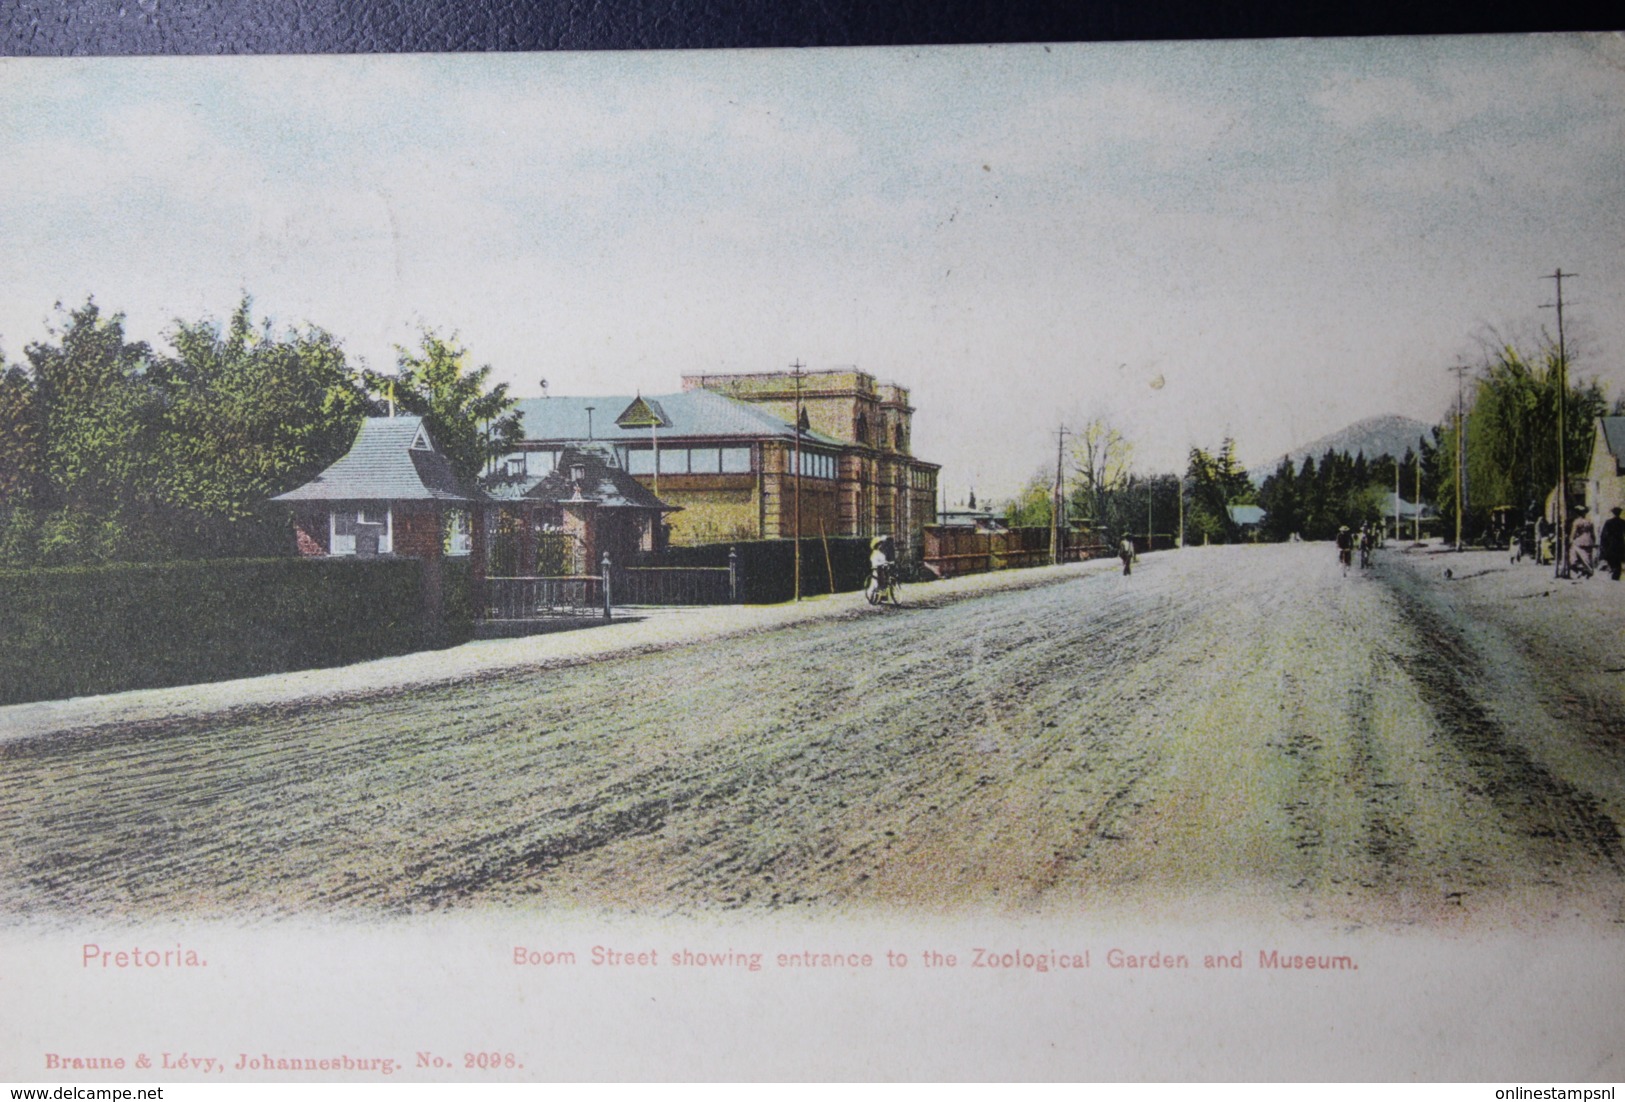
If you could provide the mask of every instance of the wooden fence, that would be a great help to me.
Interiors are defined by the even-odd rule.
[[[924,563],[934,574],[944,578],[964,574],[1086,560],[1106,553],[1107,549],[1093,543],[1089,532],[1079,529],[1060,532],[1062,544],[1058,558],[1051,554],[1050,529],[1039,526],[991,531],[959,526],[927,526],[924,530]]]

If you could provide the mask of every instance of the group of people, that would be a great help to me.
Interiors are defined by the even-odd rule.
[[[1374,531],[1370,523],[1363,523],[1356,534],[1347,525],[1341,526],[1335,540],[1338,551],[1339,562],[1345,576],[1352,565],[1354,553],[1358,549],[1360,567],[1364,569],[1370,566],[1372,550],[1379,545],[1381,538],[1380,530]]]
[[[1576,515],[1570,529],[1568,565],[1571,574],[1589,577],[1595,572],[1598,551],[1612,580],[1619,580],[1625,563],[1625,520],[1620,507],[1613,508],[1611,517],[1602,523],[1600,533],[1589,515],[1588,508],[1582,505],[1574,508]]]

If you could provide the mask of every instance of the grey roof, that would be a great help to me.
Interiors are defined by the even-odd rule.
[[[577,498],[595,502],[604,509],[649,509],[667,512],[678,511],[678,507],[666,505],[633,476],[616,465],[606,448],[576,445],[562,448],[554,471],[543,477],[517,480],[498,475],[487,480],[493,491],[492,496],[505,500],[520,500],[550,504]],[[582,477],[579,483],[572,478],[572,470],[581,467]]]
[[[670,427],[657,430],[662,437],[738,438],[742,441],[769,438],[794,439],[792,424],[756,406],[702,389],[643,399],[669,420]],[[625,395],[597,397],[566,396],[520,399],[517,404],[523,438],[527,441],[588,441],[588,406],[594,407],[591,419],[592,441],[645,441],[652,435],[648,428],[622,429],[614,421],[636,398]],[[803,440],[833,447],[844,446],[842,441],[811,431],[803,432]]]
[[[1385,518],[1395,516],[1396,497],[1398,502],[1398,514],[1402,519],[1431,519],[1437,515],[1433,508],[1424,503],[1419,505],[1410,502],[1390,491],[1384,495],[1384,503],[1382,511]]]
[[[1261,507],[1254,505],[1228,505],[1227,510],[1231,520],[1238,525],[1261,524],[1266,515],[1266,511]]]
[[[1625,466],[1625,416],[1600,417],[1599,420],[1607,449],[1614,456],[1617,466]]]
[[[446,456],[435,450],[420,417],[377,417],[364,419],[348,453],[306,484],[272,499],[287,502],[314,501],[433,501],[466,502],[484,499],[480,491],[461,486]],[[432,450],[411,448],[421,430]]]

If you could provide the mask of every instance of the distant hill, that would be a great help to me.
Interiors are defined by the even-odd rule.
[[[1361,420],[1338,431],[1319,438],[1287,454],[1296,469],[1307,456],[1319,460],[1328,450],[1353,456],[1363,453],[1368,460],[1386,454],[1402,457],[1407,449],[1415,449],[1419,439],[1424,437],[1433,443],[1433,426],[1413,418],[1396,415],[1382,415]],[[1268,464],[1248,472],[1256,484],[1276,470],[1282,457],[1277,457]]]

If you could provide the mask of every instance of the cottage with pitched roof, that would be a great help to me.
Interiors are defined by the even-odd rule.
[[[1585,476],[1584,498],[1592,516],[1600,520],[1607,517],[1615,507],[1625,507],[1625,416],[1598,417],[1592,454],[1588,470]]]
[[[663,516],[678,509],[664,503],[617,464],[608,445],[567,444],[532,468],[522,463],[504,463],[482,479],[484,491],[495,506],[488,521],[491,576],[578,575],[595,572],[606,553],[614,564],[627,564],[635,554],[664,548]]]
[[[292,506],[299,553],[311,556],[368,556],[393,555],[426,559],[474,554],[480,513],[488,498],[479,488],[463,485],[446,456],[437,450],[421,417],[370,417],[363,420],[349,452],[301,487],[272,499]]]

